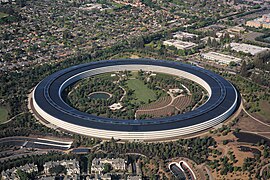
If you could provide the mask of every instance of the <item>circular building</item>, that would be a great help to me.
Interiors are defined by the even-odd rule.
[[[138,59],[120,59],[118,60],[110,60],[87,63],[71,67],[57,72],[47,77],[36,86],[32,94],[32,110],[39,118],[67,131],[84,135],[106,139],[112,138],[126,140],[154,140],[172,138],[202,131],[217,125],[225,120],[235,111],[238,106],[239,99],[238,94],[233,85],[219,75],[207,70],[193,66],[176,62],[160,60]],[[117,71],[123,71],[125,70],[132,71],[137,70],[150,71],[169,74],[185,78],[195,82],[202,86],[208,92],[209,98],[204,104],[192,111],[186,113],[163,118],[143,120],[129,120],[115,119],[100,117],[79,111],[69,106],[62,98],[62,91],[71,84],[81,79],[103,73]]]

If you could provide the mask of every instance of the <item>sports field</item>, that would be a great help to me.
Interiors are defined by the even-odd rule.
[[[148,100],[156,100],[156,95],[155,91],[148,88],[147,85],[144,84],[144,82],[138,79],[131,79],[127,81],[127,87],[132,90],[134,91],[134,95],[135,101],[139,102],[143,101],[144,103],[148,103]]]
[[[0,124],[6,121],[8,116],[8,112],[5,108],[1,107],[0,108]]]

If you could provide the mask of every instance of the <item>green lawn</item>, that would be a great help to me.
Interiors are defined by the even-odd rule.
[[[8,16],[8,14],[1,12],[0,13],[0,19]]]
[[[117,74],[114,72],[110,72],[108,73],[104,73],[93,76],[96,78],[99,78],[104,80],[117,81],[119,79],[118,76],[111,77],[111,74]]]
[[[265,118],[266,120],[270,120],[270,103],[269,103],[266,101],[261,101],[260,104],[261,111],[257,114],[259,114]]]
[[[8,117],[8,111],[2,107],[0,107],[0,123],[2,123],[6,121]]]
[[[127,81],[127,87],[132,90],[134,90],[134,96],[136,100],[134,101],[140,102],[142,101],[146,103],[147,104],[149,99],[152,100],[156,100],[156,95],[155,91],[148,88],[147,85],[144,84],[144,82],[138,79],[131,79]]]
[[[128,78],[134,78],[138,77],[138,71],[131,71],[130,75],[132,75]]]

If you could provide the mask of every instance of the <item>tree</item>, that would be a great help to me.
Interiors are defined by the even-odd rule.
[[[52,175],[53,174],[56,173],[54,174],[66,173],[66,168],[65,167],[61,165],[56,165],[58,166],[55,166],[49,169],[49,171]]]
[[[235,61],[231,61],[229,64],[229,66],[233,67],[237,66],[237,63]]]
[[[103,167],[104,168],[103,171],[104,175],[105,174],[111,171],[112,169],[112,167],[110,163],[105,163]]]
[[[234,132],[235,131],[237,133],[239,133],[241,129],[239,128],[235,128]]]
[[[241,75],[241,76],[246,77],[248,76],[248,71],[246,61],[243,61],[241,69],[241,73],[240,71]]]
[[[19,169],[17,170],[17,174],[20,178],[20,180],[28,180],[29,178],[28,179],[28,174],[25,172]]]
[[[269,66],[270,58],[270,51],[266,51],[259,53],[255,55],[254,59],[254,63],[255,67],[263,69],[270,70],[270,64]]]
[[[223,145],[229,144],[227,143],[230,141],[226,140],[223,140]]]

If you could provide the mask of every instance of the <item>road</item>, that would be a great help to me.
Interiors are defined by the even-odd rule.
[[[20,149],[16,150],[9,150],[1,152],[0,153],[0,162],[3,163],[12,160],[29,156],[46,154],[51,151],[54,151],[63,152],[71,147],[72,141],[62,141],[44,138],[27,137],[21,136],[16,136],[12,137],[8,137],[2,138],[0,140],[0,146],[11,146],[20,147]]]
[[[214,177],[213,177],[211,172],[207,166],[206,165],[204,166],[207,173],[209,177],[209,180],[214,180]]]
[[[176,164],[172,164],[170,167],[170,169],[177,179],[181,180],[185,180],[186,179],[185,175],[182,171]]]
[[[44,150],[40,151],[31,151],[33,152],[29,151],[24,153],[21,153],[14,151],[14,154],[10,156],[2,158],[0,158],[0,162],[2,163],[15,159],[22,158],[28,156],[38,155],[47,154],[48,152],[47,150]]]
[[[256,118],[246,111],[245,107],[243,105],[243,109],[246,114],[254,120],[266,126],[270,127],[270,124],[265,123],[260,120]]]
[[[12,137],[0,138],[0,146],[9,145],[13,145],[13,146],[29,148],[42,149],[49,149],[62,150],[66,150],[70,148],[72,143],[72,141],[61,141],[43,138],[26,137],[22,136],[16,136]]]

